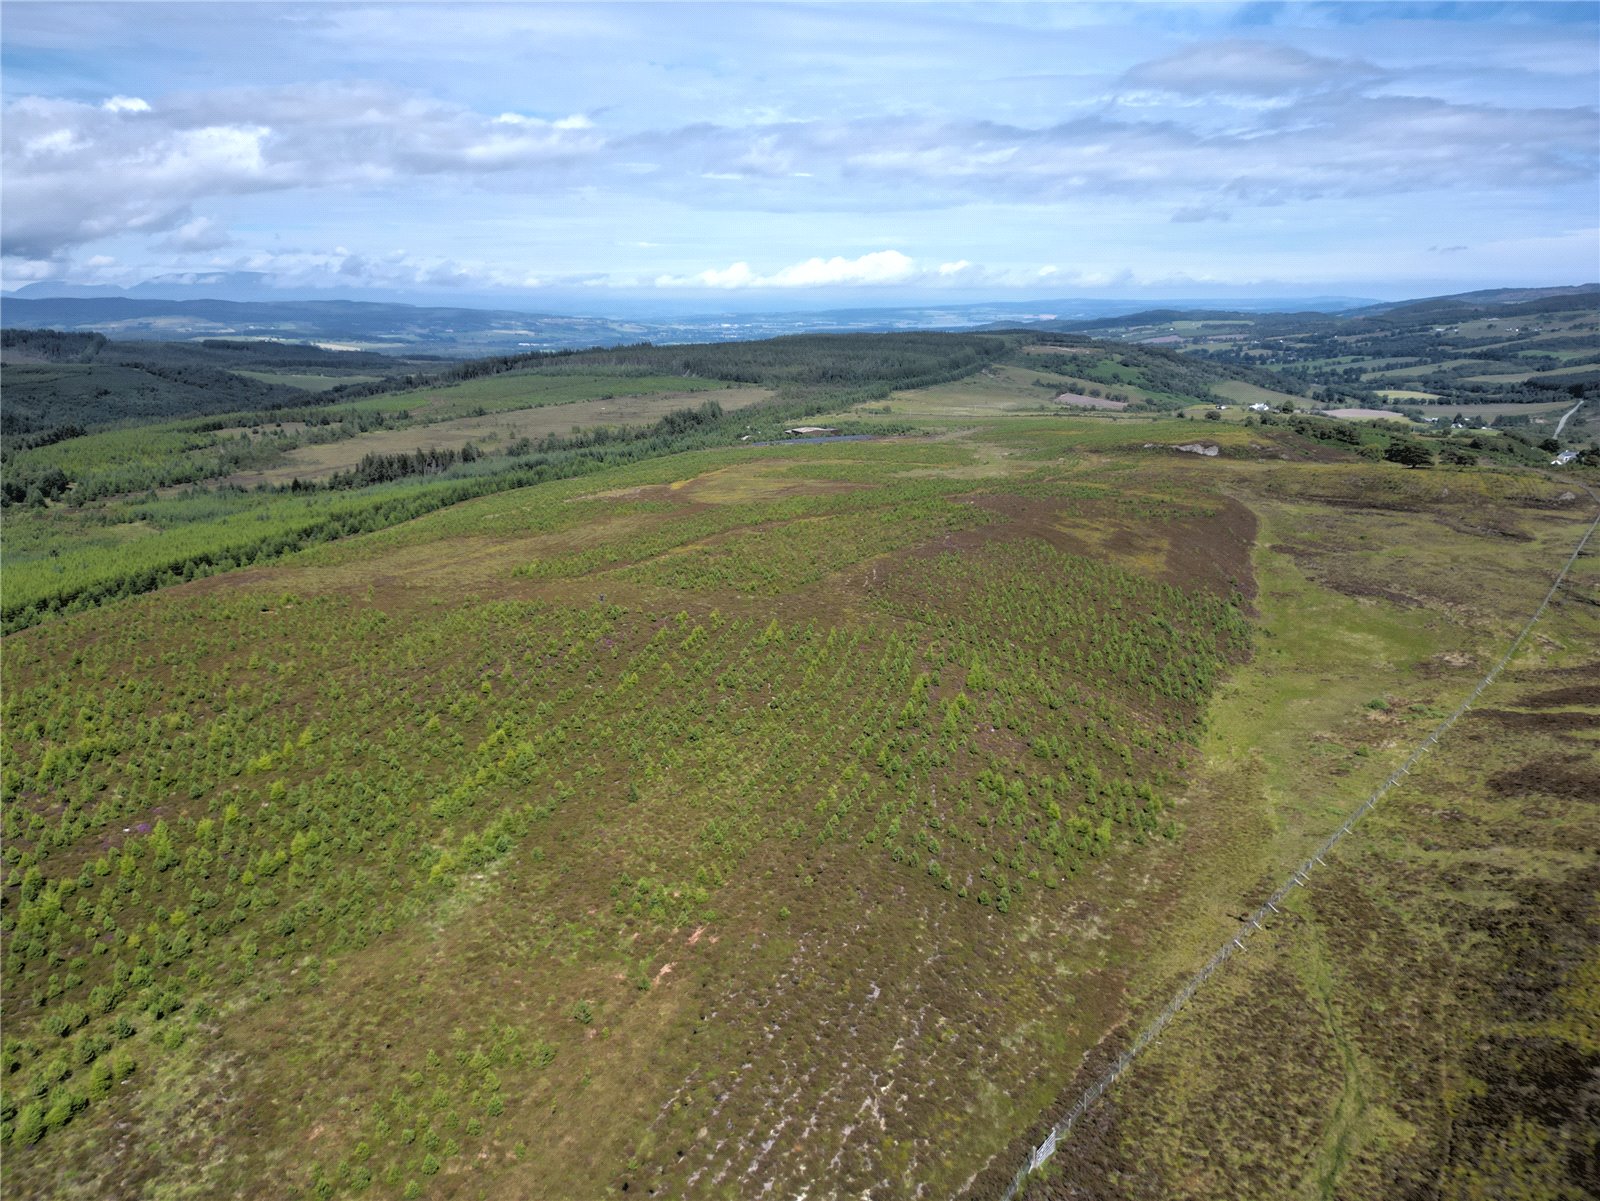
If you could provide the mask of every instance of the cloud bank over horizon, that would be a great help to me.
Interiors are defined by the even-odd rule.
[[[1600,275],[1597,22],[1591,6],[1475,6],[1426,12],[1372,4],[1244,10],[1204,6],[701,6],[119,5],[8,4],[4,32],[3,286],[43,279],[122,284],[183,272],[254,271],[285,287],[522,294],[544,290],[680,294],[840,292],[963,297],[1099,288],[1390,289],[1581,281]]]

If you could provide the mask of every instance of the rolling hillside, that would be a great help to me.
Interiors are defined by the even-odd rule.
[[[476,369],[313,406],[131,424],[8,453],[7,473],[59,471],[65,486],[7,508],[3,720],[4,1151],[10,1196],[165,1197],[1000,1196],[1047,1128],[1277,882],[1372,792],[1505,653],[1598,512],[1582,462],[1557,475],[1526,441],[1448,461],[1466,435],[1344,423],[1307,414],[1216,408],[1223,389],[1270,389],[1255,368],[1061,334],[792,339],[736,346],[629,348]],[[1463,1201],[1530,1179],[1553,1195],[1580,1187],[1592,1158],[1594,895],[1595,583],[1592,553],[1581,558],[1507,673],[1421,772],[1359,826],[1321,877],[1206,989],[1025,1186],[1032,1197],[1387,1197],[1395,1181]],[[270,466],[321,454],[332,475],[247,490],[232,478],[243,450]],[[441,457],[465,420],[483,433],[471,459]],[[614,425],[596,405],[662,405]],[[1415,470],[1390,449],[1416,444],[1431,464]],[[109,491],[140,474],[185,482]]]

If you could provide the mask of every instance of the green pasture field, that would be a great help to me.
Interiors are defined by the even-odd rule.
[[[1298,408],[1306,407],[1305,398],[1265,388],[1247,381],[1227,380],[1213,385],[1212,390],[1220,397],[1238,404],[1247,405],[1258,403],[1266,403],[1276,409],[1285,403],[1292,403]]]
[[[1434,393],[1407,389],[1378,389],[1375,394],[1386,399],[1398,401],[1422,401],[1437,400],[1438,396]]]
[[[1488,418],[1523,415],[1533,418],[1556,416],[1571,408],[1574,402],[1569,398],[1562,401],[1546,404],[1489,403],[1485,404],[1421,404],[1414,406],[1429,418],[1452,417],[1458,414]]]
[[[1495,361],[1466,358],[1458,358],[1411,367],[1391,368],[1376,365],[1366,368],[1367,374],[1363,376],[1363,380],[1376,380],[1418,378],[1440,372],[1468,366],[1479,366],[1491,370],[1498,365]]]
[[[243,375],[268,383],[277,383],[300,388],[313,393],[327,390],[341,385],[377,382],[382,376],[353,374],[347,375],[307,374],[236,369],[235,374]]]
[[[1478,376],[1467,377],[1468,382],[1491,383],[1515,383],[1533,379],[1559,378],[1590,373],[1600,369],[1594,362],[1580,365],[1510,373],[1491,373]]]

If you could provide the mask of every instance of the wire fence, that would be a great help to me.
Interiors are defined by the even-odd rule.
[[[1015,1201],[1030,1176],[1046,1164],[1075,1125],[1192,998],[1209,977],[1236,954],[1244,950],[1244,941],[1260,930],[1262,924],[1294,889],[1305,887],[1314,868],[1325,865],[1325,857],[1386,794],[1396,787],[1499,677],[1545,611],[1600,524],[1600,514],[1596,514],[1535,611],[1519,631],[1509,647],[1456,710],[1449,714],[1392,774],[1323,841],[1243,923],[1238,933],[1228,939],[1139,1033],[1127,1049],[1089,1086],[1021,1165],[1000,1201]],[[1592,500],[1595,492],[1585,487]]]

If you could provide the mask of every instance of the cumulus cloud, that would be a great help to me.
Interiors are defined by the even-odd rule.
[[[584,130],[593,128],[593,123],[589,118],[579,113],[552,121],[541,118],[527,116],[513,112],[504,112],[492,120],[494,124],[516,126],[526,128],[568,130]]]
[[[221,224],[209,217],[198,217],[183,224],[155,243],[157,248],[183,253],[195,253],[220,249],[232,244],[233,240]]]
[[[178,97],[157,106],[120,96],[98,105],[29,96],[8,105],[4,125],[4,254],[45,259],[75,245],[126,232],[166,233],[194,220],[191,205],[205,198],[298,189],[381,186],[419,176],[482,176],[555,167],[589,154],[599,145],[586,118],[497,120],[453,104],[373,85],[327,85],[292,89],[243,89]]]
[[[994,269],[963,259],[939,263],[922,262],[891,248],[848,258],[839,255],[829,258],[813,257],[764,274],[756,270],[746,261],[738,261],[725,268],[712,268],[690,275],[659,275],[653,282],[657,288],[742,289],[797,289],[835,287],[913,286],[936,288],[978,284],[1005,287],[1033,284],[1058,272],[1055,266]]]
[[[369,83],[242,89],[94,103],[27,97],[8,105],[3,130],[3,250],[6,255],[41,261],[100,239],[134,232],[159,237],[166,249],[199,251],[220,246],[223,234],[194,211],[215,198],[287,192],[397,197],[432,180],[440,193],[479,187],[532,197],[561,193],[675,201],[701,212],[855,212],[952,208],[979,202],[1044,206],[1127,197],[1169,205],[1173,221],[1221,220],[1241,206],[1456,190],[1504,191],[1589,183],[1600,168],[1600,124],[1592,108],[1534,108],[1349,91],[1379,79],[1376,68],[1253,41],[1203,45],[1132,69],[1124,79],[1137,86],[1193,95],[1226,88],[1284,101],[1232,109],[1225,128],[1200,116],[1209,106],[1132,109],[1116,105],[1048,125],[883,114],[836,120],[774,120],[619,132],[580,114],[550,119],[507,111],[481,112],[427,95]],[[739,262],[686,278],[717,288],[896,281],[914,270],[901,258],[816,259],[765,275]]]
[[[827,259],[816,257],[783,268],[769,275],[760,275],[746,262],[737,262],[724,269],[713,268],[690,276],[661,275],[655,281],[657,287],[694,287],[724,289],[751,288],[803,288],[836,285],[893,284],[911,282],[921,273],[913,259],[895,250],[883,250],[848,259],[838,256]]]

